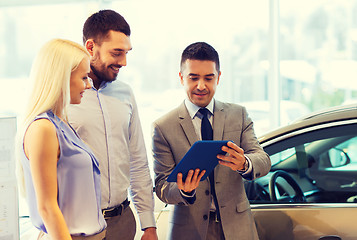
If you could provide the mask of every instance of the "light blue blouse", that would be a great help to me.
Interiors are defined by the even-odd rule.
[[[58,204],[68,227],[71,235],[80,235],[84,236],[96,234],[104,230],[106,226],[106,223],[101,212],[100,201],[101,201],[100,182],[100,174],[98,162],[89,147],[85,145],[74,130],[56,116],[52,111],[48,111],[37,116],[34,120],[43,119],[49,119],[55,126],[60,148],[60,156],[57,165],[58,197]],[[33,184],[29,161],[23,150],[21,160],[23,166],[30,216],[32,222],[36,228],[47,233],[46,229],[37,208],[37,202]]]

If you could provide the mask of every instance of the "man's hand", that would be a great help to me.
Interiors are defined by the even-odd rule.
[[[141,240],[158,240],[158,237],[156,232],[156,228],[154,227],[149,227],[145,229],[141,238]]]
[[[205,170],[201,171],[199,170],[201,169],[196,169],[195,171],[191,170],[189,171],[187,176],[184,183],[183,181],[182,178],[182,173],[178,173],[177,178],[177,185],[179,189],[186,193],[190,193],[195,189],[197,188],[201,179],[205,173],[206,172]]]
[[[245,169],[245,162],[247,161],[244,155],[244,150],[236,145],[236,144],[230,141],[227,144],[227,146],[222,146],[222,150],[228,154],[224,155],[217,155],[217,158],[220,159],[219,163],[230,168],[234,171],[244,171]]]

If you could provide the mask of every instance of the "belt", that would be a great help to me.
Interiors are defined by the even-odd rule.
[[[125,209],[129,206],[130,202],[127,198],[125,201],[124,201],[119,205],[115,207],[107,209],[103,209],[102,211],[104,218],[114,217],[122,214]]]

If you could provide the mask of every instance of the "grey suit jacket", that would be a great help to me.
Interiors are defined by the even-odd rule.
[[[174,205],[170,218],[168,239],[206,239],[211,201],[210,196],[210,186],[208,178],[201,182],[196,190],[196,201],[190,205],[181,195],[176,183],[170,183],[165,180],[189,149],[199,138],[196,133],[190,116],[183,102],[180,106],[154,122],[153,127],[153,150],[156,194],[163,202]],[[222,227],[227,240],[233,239],[237,240],[244,239],[249,240],[258,238],[248,199],[244,189],[242,176],[237,172],[219,164],[215,169],[215,186],[218,203],[220,210]],[[253,124],[244,107],[238,105],[215,101],[213,125],[213,140],[232,140],[245,151],[245,155],[251,160],[253,168],[251,179],[266,175],[269,171],[271,165],[269,157],[260,146],[253,130]]]

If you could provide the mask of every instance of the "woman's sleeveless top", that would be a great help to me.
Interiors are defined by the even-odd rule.
[[[52,122],[55,126],[60,149],[60,156],[57,165],[58,199],[58,204],[68,227],[71,235],[81,235],[85,236],[99,233],[105,229],[106,223],[102,215],[100,201],[101,197],[100,186],[100,175],[99,164],[91,150],[79,137],[74,129],[60,119],[51,111],[48,111],[37,116],[34,120],[43,119],[47,119]],[[31,221],[37,229],[47,232],[38,210],[36,197],[33,184],[29,161],[23,150],[21,158],[24,171],[24,175]]]

